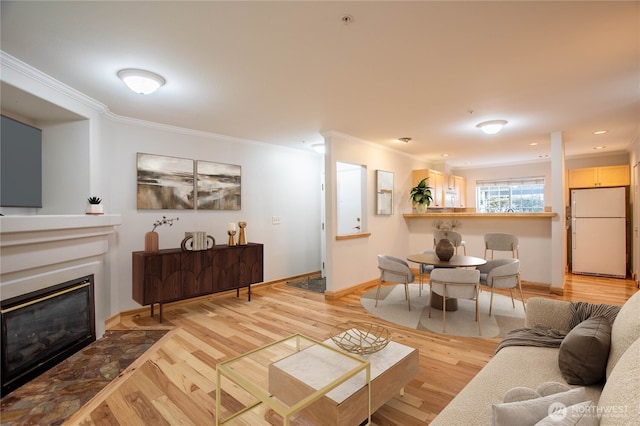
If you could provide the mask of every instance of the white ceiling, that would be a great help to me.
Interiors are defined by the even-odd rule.
[[[567,156],[593,154],[597,145],[607,146],[598,153],[625,151],[639,132],[640,110],[640,2],[545,2],[424,1],[214,2],[59,2],[1,2],[1,50],[106,105],[114,114],[214,133],[305,149],[322,139],[321,132],[332,130],[383,145],[434,162],[446,161],[450,167],[470,167],[491,164],[537,161],[549,154],[551,132],[562,131]],[[129,91],[115,74],[122,68],[142,68],[161,74],[168,83],[153,95],[141,96]],[[474,125],[492,119],[507,119],[509,124],[499,135],[485,136]],[[401,136],[414,138],[407,146],[394,140]],[[340,18],[347,13],[354,18],[347,26]],[[604,129],[609,132],[597,137],[592,132]],[[3,109],[10,108],[3,95]]]

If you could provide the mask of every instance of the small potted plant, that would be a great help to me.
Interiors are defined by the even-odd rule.
[[[89,205],[88,205],[86,210],[86,214],[99,215],[103,214],[104,213],[103,209],[103,205],[100,204],[102,200],[98,197],[94,196],[88,198],[88,201]]]
[[[433,200],[431,192],[432,188],[427,185],[428,176],[420,181],[417,185],[410,190],[410,197],[412,204],[416,209],[419,214],[425,213],[432,200]]]

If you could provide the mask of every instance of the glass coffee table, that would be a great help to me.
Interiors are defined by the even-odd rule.
[[[365,423],[371,425],[371,415],[394,396],[403,395],[404,387],[417,375],[419,366],[419,353],[417,349],[392,341],[379,351],[370,354],[356,355],[342,350],[330,339],[321,342],[296,334],[219,364],[217,369],[216,424],[252,425],[322,425],[351,426]]]
[[[323,397],[330,395],[340,397],[362,388],[366,390],[360,401],[364,406],[370,424],[371,409],[370,362],[360,357],[340,350],[335,346],[314,340],[300,334],[295,334],[289,337],[261,347],[217,365],[216,406],[216,424],[252,425],[290,425],[315,423],[312,416],[323,415]]]

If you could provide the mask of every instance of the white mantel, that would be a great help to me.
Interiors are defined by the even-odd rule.
[[[121,215],[35,215],[31,216],[0,216],[0,296],[2,300],[38,290],[83,276],[93,274],[96,311],[96,329],[98,338],[104,333],[104,322],[110,316],[112,251],[116,241],[114,227],[121,224]]]

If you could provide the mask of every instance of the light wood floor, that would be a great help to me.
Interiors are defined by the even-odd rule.
[[[289,287],[281,283],[268,286],[257,286],[252,289],[252,302],[247,302],[245,293],[236,299],[234,292],[165,307],[165,323],[161,325],[147,313],[124,318],[112,329],[170,328],[170,332],[90,402],[80,409],[66,424],[127,425],[194,425],[215,424],[216,389],[215,370],[217,363],[297,332],[319,340],[327,339],[332,326],[349,320],[372,321],[385,324],[392,332],[393,340],[420,349],[419,375],[406,387],[404,396],[397,395],[372,416],[375,425],[423,425],[430,422],[491,358],[500,339],[454,337],[409,329],[373,318],[359,303],[362,290],[333,302],[325,301],[323,295]],[[580,300],[596,303],[623,304],[637,289],[632,281],[568,275],[563,297],[552,295],[545,291],[525,287],[525,298],[537,296],[576,301]]]

